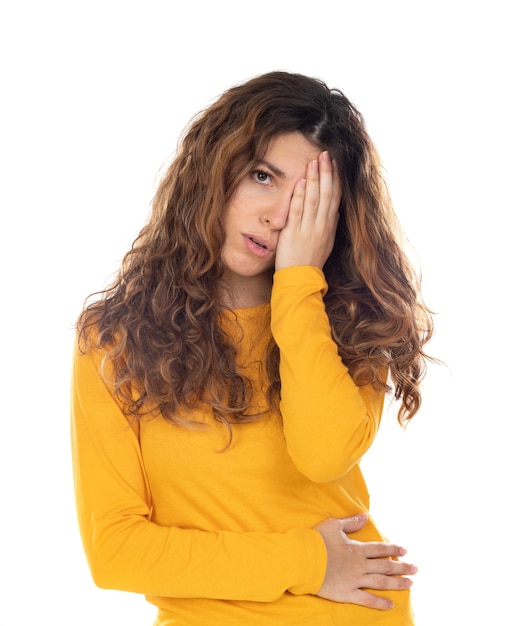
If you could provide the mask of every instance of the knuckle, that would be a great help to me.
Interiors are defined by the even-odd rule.
[[[385,589],[388,587],[388,582],[389,580],[387,576],[378,574],[379,575],[375,575],[374,582],[375,588],[380,590]]]
[[[372,594],[370,594],[367,599],[367,604],[368,608],[377,608],[378,606],[379,601],[379,597]]]

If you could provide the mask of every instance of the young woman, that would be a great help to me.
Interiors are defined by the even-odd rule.
[[[400,401],[398,419],[403,424],[418,411],[421,400],[419,385],[425,369],[424,346],[432,333],[432,320],[420,297],[416,278],[401,246],[399,231],[383,180],[379,160],[361,116],[341,92],[303,75],[275,71],[234,87],[193,120],[154,198],[151,217],[124,258],[117,280],[85,308],[78,321],[78,347],[74,359],[72,429],[74,471],[80,530],[94,580],[98,586],[142,593],[159,608],[156,626],[226,624],[324,625],[413,624],[408,590],[416,567],[400,560],[406,550],[385,540],[368,514],[369,498],[358,463],[377,433],[386,392]]]

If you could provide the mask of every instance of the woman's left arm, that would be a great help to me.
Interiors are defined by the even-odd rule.
[[[327,152],[323,152],[307,166],[306,180],[296,183],[285,227],[281,230],[277,247],[272,302],[272,331],[281,353],[280,369],[282,388],[281,408],[288,451],[299,470],[314,481],[324,482],[340,478],[358,461],[371,444],[377,431],[383,406],[383,394],[369,387],[357,388],[339,355],[337,347],[331,336],[331,331],[323,300],[327,287],[322,267],[333,249],[341,199],[341,184],[335,164]]]
[[[335,480],[347,473],[369,448],[377,432],[383,407],[384,395],[371,387],[357,387],[338,353],[337,345],[332,339],[330,326],[323,299],[327,286],[321,269],[310,266],[293,266],[275,272],[272,296],[272,332],[280,349],[281,405],[287,449],[297,468],[312,480],[319,482]]]

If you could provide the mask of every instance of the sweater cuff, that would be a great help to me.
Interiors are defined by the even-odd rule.
[[[305,574],[301,583],[289,587],[288,591],[295,595],[316,594],[323,584],[326,572],[327,560],[327,554],[323,539],[318,531],[314,529],[305,530],[301,529],[299,531],[301,541],[303,541],[302,564],[302,572]]]
[[[273,292],[282,289],[287,290],[291,290],[303,295],[317,292],[321,292],[323,297],[328,288],[323,271],[319,268],[314,266],[291,266],[279,270],[274,273],[273,282]]]

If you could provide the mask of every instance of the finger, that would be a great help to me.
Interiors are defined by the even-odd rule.
[[[301,223],[304,207],[306,189],[308,184],[306,179],[301,179],[296,183],[292,197],[290,202],[289,211],[285,228],[289,229],[293,227],[299,227]]]
[[[371,559],[380,559],[388,557],[400,557],[406,555],[406,550],[400,546],[383,542],[353,542],[358,544],[360,548],[363,552],[366,558]]]
[[[319,165],[319,160],[313,160],[308,164],[306,174],[306,190],[304,204],[304,219],[308,218],[311,223],[315,223],[316,216],[318,211],[320,199],[320,188]]]
[[[357,515],[345,518],[339,520],[341,524],[341,528],[344,533],[352,533],[357,531],[361,529],[368,521],[368,516],[364,513],[362,513]]]
[[[396,576],[390,576],[378,574],[371,574],[364,576],[361,586],[366,589],[383,590],[403,590],[408,589],[412,586],[413,582],[412,580],[406,577]]]
[[[397,576],[412,575],[417,572],[417,567],[411,564],[389,559],[367,559],[367,574],[378,574],[388,576]]]
[[[320,199],[317,214],[318,220],[328,220],[333,217],[337,218],[339,206],[341,198],[341,187],[340,180],[337,168],[328,151],[324,151],[319,157],[319,177]]]
[[[388,610],[394,607],[393,602],[387,598],[375,595],[367,591],[359,590],[353,592],[350,597],[350,602],[356,604],[370,608],[381,610]]]
[[[334,167],[328,151],[323,151],[319,157],[319,177],[320,199],[318,210],[318,217],[325,218],[330,214],[332,206],[332,200],[334,192]]]

